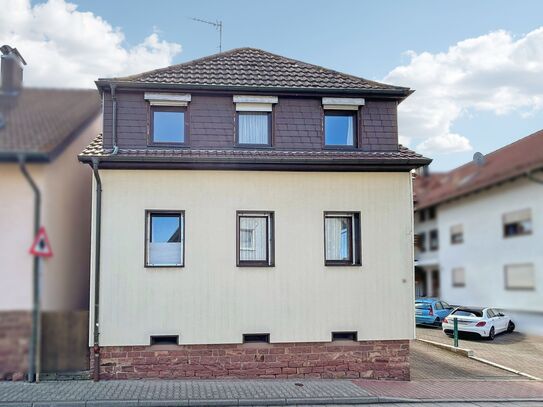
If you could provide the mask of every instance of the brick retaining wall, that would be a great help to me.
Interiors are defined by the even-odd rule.
[[[31,332],[31,311],[0,311],[0,380],[23,380],[28,369],[28,355]]]
[[[397,340],[395,341],[364,341],[360,342],[340,341],[321,343],[287,343],[265,344],[215,345],[191,345],[117,346],[101,348],[101,365],[100,370],[102,379],[177,378],[206,379],[221,378],[360,378],[402,380],[409,380],[409,340]],[[91,350],[91,370],[93,361]]]

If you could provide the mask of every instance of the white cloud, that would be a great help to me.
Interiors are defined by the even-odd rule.
[[[25,85],[36,86],[75,87],[94,87],[93,81],[99,77],[120,76],[137,73],[171,64],[173,57],[181,51],[181,45],[161,40],[156,32],[152,33],[139,44],[127,48],[121,29],[112,27],[107,21],[92,13],[78,11],[76,5],[62,0],[51,0],[31,6],[30,0],[0,0],[0,38],[3,44],[8,44],[18,49],[29,65],[25,67],[24,79]]]
[[[417,91],[400,105],[400,131],[403,137],[422,151],[428,153],[439,153],[469,151],[472,147],[467,135],[456,134],[451,129],[456,120],[465,115],[481,112],[491,112],[497,115],[516,113],[522,116],[530,115],[543,108],[543,35],[543,26],[519,38],[515,38],[508,32],[501,30],[459,42],[449,48],[446,52],[433,54],[428,52],[416,53],[411,51],[406,54],[411,58],[407,65],[397,67],[388,74],[384,80],[389,83],[409,86]]]

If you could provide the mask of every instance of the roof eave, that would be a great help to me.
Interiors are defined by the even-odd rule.
[[[138,89],[172,89],[195,90],[234,91],[271,92],[284,92],[302,94],[353,94],[377,96],[391,97],[403,100],[415,91],[409,88],[399,87],[395,89],[364,89],[342,88],[302,88],[280,87],[239,86],[223,85],[172,84],[170,83],[165,83],[121,81],[107,78],[102,78],[95,81],[97,88],[102,91],[114,84],[117,88]]]
[[[150,157],[104,156],[95,156],[79,155],[78,158],[81,163],[91,163],[93,159],[98,159],[102,167],[106,164],[114,164],[110,167],[122,167],[123,164],[133,166],[140,164],[143,166],[149,166],[149,164],[158,164],[163,167],[188,166],[203,167],[216,165],[225,166],[240,167],[249,166],[269,169],[285,167],[292,169],[292,166],[299,166],[301,171],[308,167],[317,169],[334,168],[339,171],[342,167],[348,170],[382,170],[384,169],[402,171],[408,171],[429,164],[432,160],[424,157],[407,159],[363,159],[341,160],[339,163],[337,159],[321,159],[317,160],[300,158],[301,159],[239,159],[209,158],[192,158]]]
[[[49,154],[32,151],[26,151],[22,150],[18,151],[14,150],[15,151],[0,151],[0,162],[6,163],[7,162],[19,162],[20,158],[24,158],[24,161],[28,163],[47,163],[51,161],[51,158]]]

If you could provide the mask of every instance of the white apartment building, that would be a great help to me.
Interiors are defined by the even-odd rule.
[[[415,233],[419,236],[416,254],[416,296],[438,296],[451,304],[477,306],[489,306],[503,309],[513,316],[519,331],[543,334],[543,130],[487,155],[482,163],[470,163],[446,173],[419,176],[415,182],[416,200]]]

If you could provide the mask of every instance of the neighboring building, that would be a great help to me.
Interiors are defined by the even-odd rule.
[[[223,377],[360,377],[405,379],[409,377],[408,347],[414,335],[413,310],[413,209],[411,170],[431,161],[398,145],[397,106],[412,91],[355,77],[254,49],[241,48],[182,64],[124,78],[102,79],[96,82],[104,101],[104,132],[79,157],[95,169],[93,280],[99,280],[99,297],[93,290],[91,312],[91,345],[95,350],[95,378],[192,377],[200,378]]]
[[[100,130],[100,100],[95,90],[61,90],[30,88],[21,89],[23,60],[3,46],[2,67],[2,89],[0,93],[1,114],[0,135],[0,257],[2,264],[0,271],[0,379],[21,379],[28,369],[31,328],[31,311],[33,307],[33,256],[28,252],[35,235],[35,195],[23,172],[25,168],[41,193],[41,224],[46,227],[55,256],[43,261],[41,287],[41,306],[44,311],[67,311],[88,308],[90,225],[91,175],[81,167],[76,158],[77,154]]]
[[[541,244],[543,240],[543,131],[539,131],[487,155],[479,163],[473,162],[446,173],[419,176],[415,182],[416,199],[415,230],[417,234],[426,234],[426,252],[416,251],[417,275],[422,270],[434,269],[439,270],[439,290],[418,292],[423,295],[438,296],[452,304],[502,308],[513,315],[520,331],[543,333],[543,252]],[[429,230],[436,230],[439,237],[436,250],[431,252]],[[426,287],[436,287],[435,281],[423,280]],[[432,255],[432,263],[426,262],[428,250]],[[435,278],[436,274],[424,274]]]

